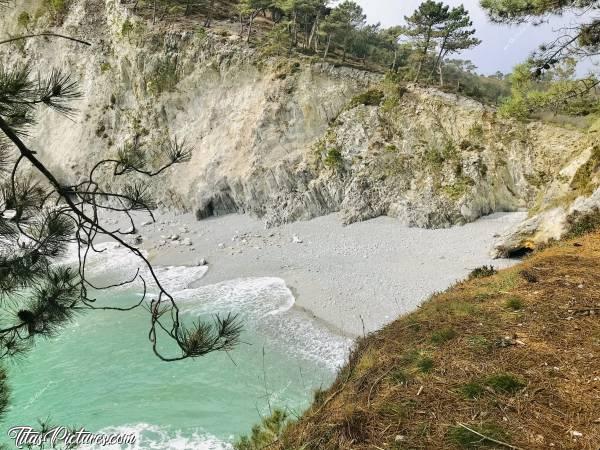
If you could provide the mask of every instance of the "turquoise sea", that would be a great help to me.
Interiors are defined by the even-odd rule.
[[[344,362],[351,340],[335,334],[293,307],[294,298],[282,279],[274,278],[239,279],[192,289],[187,287],[204,274],[205,267],[171,267],[159,269],[159,275],[178,301],[185,319],[209,318],[216,313],[239,312],[244,322],[243,343],[229,353],[216,353],[197,359],[171,363],[162,362],[154,356],[147,338],[149,316],[141,308],[130,312],[92,311],[79,316],[55,338],[40,341],[30,353],[10,366],[11,408],[1,424],[4,438],[0,441],[9,444],[7,432],[10,427],[20,425],[36,426],[38,419],[48,419],[53,424],[85,428],[89,431],[134,433],[138,439],[134,449],[228,449],[237,436],[248,433],[253,425],[275,408],[284,408],[293,416],[302,412],[308,405],[315,389],[329,385],[334,378],[336,368]],[[121,267],[131,267],[130,256],[115,248],[110,253],[99,256],[91,265],[100,280],[119,280]],[[138,295],[132,286],[105,294],[99,301],[119,305],[129,304]]]

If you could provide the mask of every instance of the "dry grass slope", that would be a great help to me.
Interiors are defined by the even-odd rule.
[[[600,273],[600,232],[557,244],[531,256],[520,265],[487,277],[470,279],[431,299],[419,309],[360,341],[350,359],[328,391],[316,393],[314,404],[299,421],[289,425],[279,440],[267,447],[285,449],[440,449],[445,448],[600,449]]]

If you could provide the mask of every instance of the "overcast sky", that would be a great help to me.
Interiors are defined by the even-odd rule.
[[[549,22],[538,26],[533,26],[528,24],[517,26],[500,25],[491,23],[480,6],[478,0],[443,0],[447,5],[456,6],[462,3],[470,13],[477,32],[476,36],[482,40],[482,44],[475,48],[461,53],[458,57],[462,59],[470,59],[478,68],[477,72],[488,75],[500,71],[507,73],[518,63],[526,59],[528,55],[542,43],[552,39],[553,31],[572,22],[572,19],[552,17]],[[356,0],[363,8],[370,24],[379,22],[386,27],[404,23],[404,16],[411,15],[421,2],[420,0]]]

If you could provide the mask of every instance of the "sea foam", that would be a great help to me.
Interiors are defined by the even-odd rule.
[[[84,446],[78,447],[84,450],[198,450],[233,450],[231,443],[225,442],[208,433],[197,430],[184,432],[181,430],[171,430],[165,427],[143,423],[110,427],[102,429],[97,433],[110,434],[132,435],[135,436],[135,444],[104,446]]]
[[[332,331],[325,325],[316,321],[304,312],[294,308],[295,298],[283,279],[275,277],[244,278],[228,280],[220,283],[190,287],[205,275],[208,270],[208,266],[159,266],[154,268],[157,277],[162,285],[177,301],[184,319],[189,316],[192,320],[200,316],[206,317],[217,314],[225,315],[231,313],[238,314],[246,326],[269,339],[270,343],[302,359],[308,360],[334,371],[344,363],[352,341]],[[135,274],[138,267],[150,294],[156,289],[149,271],[140,259],[127,249],[113,243],[102,243],[96,246],[102,252],[89,254],[87,269],[95,282],[108,284],[129,279]],[[77,255],[74,248],[63,262],[72,264],[77,262]],[[117,289],[140,291],[142,285],[138,282]]]

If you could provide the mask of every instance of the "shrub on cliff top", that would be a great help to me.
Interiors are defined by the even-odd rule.
[[[519,379],[512,374],[504,373],[500,373],[489,376],[485,381],[485,385],[498,393],[504,393],[513,394],[521,389],[526,385]]]
[[[324,160],[325,165],[330,168],[341,168],[343,164],[343,159],[341,153],[337,148],[333,148],[328,150],[327,154]]]
[[[463,426],[459,425],[449,428],[448,436],[449,440],[461,448],[472,449],[476,449],[486,447],[497,447],[499,441],[504,442],[508,440],[508,436],[501,428],[494,424],[489,423],[478,425]]]
[[[235,450],[256,450],[266,448],[276,441],[277,441],[284,429],[288,420],[288,416],[286,412],[278,409],[275,409],[271,415],[263,418],[260,424],[253,427],[250,437],[242,436],[234,445]]]
[[[27,11],[24,11],[20,13],[18,17],[17,22],[20,28],[21,27],[27,29],[29,26],[31,22],[31,17]]]
[[[569,230],[564,239],[569,239],[579,237],[596,230],[600,228],[600,210],[597,209],[587,214],[575,214],[568,218]]]
[[[350,108],[360,105],[373,106],[379,106],[384,98],[384,92],[378,89],[371,89],[367,91],[352,98],[350,104]]]
[[[586,163],[579,167],[571,182],[571,188],[582,194],[591,194],[595,187],[591,184],[593,175],[600,169],[600,144],[593,147],[591,155]]]
[[[42,17],[48,14],[55,25],[62,25],[62,24],[70,6],[70,2],[67,0],[44,0],[39,8],[36,12],[36,17]]]
[[[497,273],[497,271],[494,267],[490,265],[491,266],[483,265],[485,266],[478,267],[472,270],[469,276],[469,279],[479,278],[483,278],[491,276]]]

